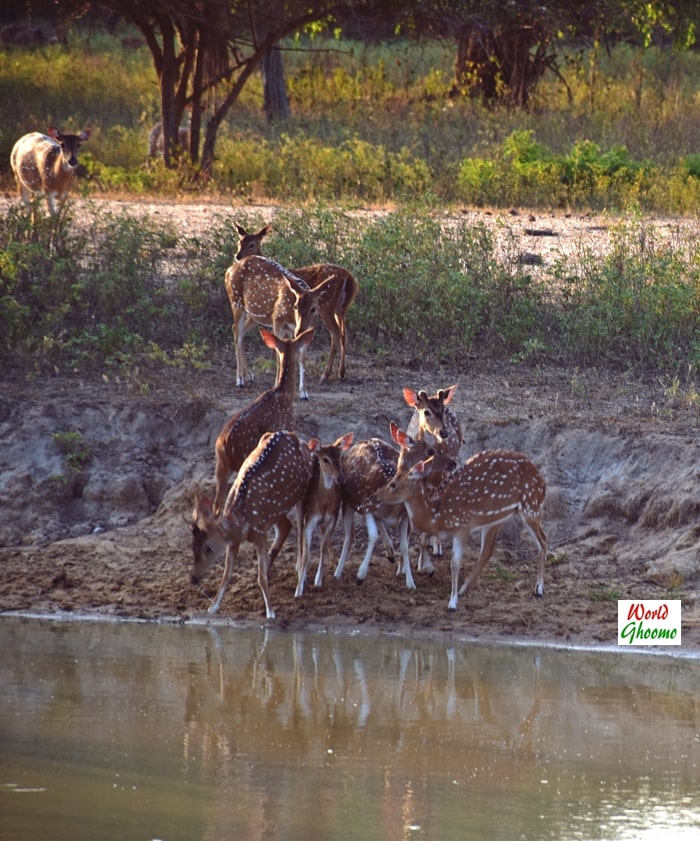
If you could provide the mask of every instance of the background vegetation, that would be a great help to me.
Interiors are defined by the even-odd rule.
[[[291,266],[325,259],[343,264],[360,278],[363,294],[349,315],[354,348],[409,363],[461,365],[472,355],[521,364],[607,365],[644,374],[662,372],[669,382],[683,382],[696,398],[700,357],[700,245],[679,237],[666,244],[654,243],[642,220],[642,212],[696,214],[700,205],[700,151],[696,151],[700,82],[700,55],[650,49],[641,54],[624,46],[596,59],[595,75],[586,52],[571,53],[567,80],[572,99],[555,76],[539,84],[528,111],[486,107],[477,100],[449,95],[454,57],[441,43],[373,45],[347,41],[327,42],[322,50],[284,53],[292,118],[270,124],[262,111],[262,82],[253,77],[220,134],[213,177],[195,186],[186,163],[172,170],[146,158],[148,132],[158,118],[158,94],[149,53],[126,32],[70,31],[65,44],[0,50],[0,153],[7,189],[15,190],[6,165],[13,142],[24,132],[57,123],[64,131],[90,127],[94,134],[80,152],[85,171],[78,187],[87,195],[157,195],[183,199],[217,196],[235,205],[254,199],[283,203],[267,252]],[[70,206],[54,219],[40,218],[34,227],[18,204],[0,222],[0,364],[33,373],[93,368],[126,371],[149,360],[174,365],[204,365],[213,348],[230,347],[230,315],[221,280],[238,241],[230,218],[215,218],[206,239],[181,240],[159,223],[112,216],[95,205],[88,223],[76,225]],[[581,254],[556,266],[546,284],[533,268],[497,251],[491,232],[458,219],[446,228],[444,212],[468,205],[611,210],[623,213],[612,255]],[[360,220],[350,211],[370,204],[392,208],[388,215]],[[253,228],[264,220],[236,212],[236,218]],[[646,63],[640,92],[638,61]]]

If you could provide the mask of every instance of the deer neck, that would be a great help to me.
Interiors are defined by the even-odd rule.
[[[432,534],[438,534],[440,531],[439,520],[437,512],[426,494],[424,480],[408,480],[412,482],[412,491],[403,502],[407,510],[412,523],[415,529]]]
[[[277,379],[274,388],[274,392],[288,394],[293,398],[295,383],[295,372],[296,354],[292,353],[285,353],[280,355],[279,368]]]

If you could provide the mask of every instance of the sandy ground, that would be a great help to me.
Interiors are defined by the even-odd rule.
[[[303,597],[295,600],[295,542],[293,534],[271,572],[271,597],[279,627],[435,635],[573,645],[616,645],[618,599],[682,599],[684,650],[700,648],[700,435],[698,406],[669,395],[657,377],[648,383],[598,370],[587,372],[508,365],[487,367],[475,360],[472,370],[404,370],[356,356],[350,346],[347,380],[318,384],[329,341],[322,329],[311,348],[308,378],[312,399],[296,405],[296,427],[301,435],[329,441],[346,432],[387,438],[390,419],[405,427],[411,415],[401,393],[404,386],[431,390],[459,383],[453,406],[466,430],[462,458],[482,449],[507,448],[526,452],[545,476],[548,488],[544,525],[550,541],[543,598],[535,598],[536,547],[516,525],[505,528],[493,557],[474,591],[462,598],[456,613],[447,610],[450,587],[449,556],[437,561],[434,575],[416,574],[417,589],[410,592],[378,546],[366,581],[358,587],[355,575],[366,546],[365,526],[357,519],[355,548],[340,581],[328,571],[321,589],[309,584]],[[213,441],[227,417],[271,384],[271,375],[262,372],[254,388],[236,392],[232,348],[224,348],[210,370],[196,376],[170,370],[141,372],[129,380],[61,377],[28,383],[5,376],[0,405],[0,611],[121,617],[168,621],[266,622],[251,545],[242,550],[232,584],[216,616],[206,613],[224,564],[217,565],[200,590],[189,583],[191,515],[195,481],[210,490],[213,483]],[[502,220],[524,254],[538,248],[545,266],[553,249],[575,248],[585,234],[605,238],[610,229],[584,217],[535,219],[522,215]],[[80,469],[71,469],[64,442],[66,432],[80,434]],[[156,209],[171,220],[184,218],[182,206],[160,204],[134,207],[134,212]],[[187,225],[208,223],[211,206],[187,206]],[[250,337],[249,354],[262,362],[269,353]],[[462,581],[477,555],[476,537],[463,563]],[[524,228],[556,230],[556,235],[526,234]],[[343,539],[340,527],[333,538],[337,554]]]

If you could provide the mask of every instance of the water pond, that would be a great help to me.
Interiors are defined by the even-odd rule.
[[[690,839],[700,838],[700,659],[674,656],[450,643],[382,636],[312,634],[218,626],[185,626],[0,617],[0,837],[5,841],[154,841],[242,839],[352,841],[447,840]]]

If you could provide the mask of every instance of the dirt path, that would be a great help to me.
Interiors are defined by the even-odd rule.
[[[535,599],[536,549],[524,531],[507,527],[476,590],[462,599],[456,613],[447,613],[450,581],[449,560],[439,561],[433,576],[416,575],[418,589],[409,592],[381,551],[376,552],[366,582],[359,588],[354,577],[366,545],[364,526],[358,521],[356,546],[340,582],[329,572],[321,590],[310,586],[302,599],[294,599],[294,543],[290,541],[273,568],[271,590],[278,626],[431,634],[572,644],[615,645],[617,634],[617,599],[683,599],[683,648],[700,647],[700,466],[700,422],[697,408],[671,398],[659,382],[645,383],[601,373],[513,366],[469,370],[411,371],[385,367],[349,352],[347,381],[317,384],[329,343],[325,332],[313,346],[309,368],[310,402],[296,405],[299,433],[329,441],[350,430],[358,437],[387,436],[390,419],[405,425],[411,415],[400,394],[405,385],[430,389],[459,383],[453,405],[467,434],[462,457],[482,449],[502,447],[526,452],[539,467],[548,484],[545,525],[550,544],[543,599]],[[208,597],[215,593],[221,566],[211,573],[202,593],[189,584],[189,518],[195,481],[212,488],[214,438],[230,413],[248,403],[270,381],[261,377],[254,392],[235,393],[232,350],[223,349],[221,360],[197,379],[168,370],[147,372],[127,381],[58,378],[30,384],[5,380],[0,402],[0,611],[59,612],[178,621],[207,620]],[[245,547],[217,620],[265,623],[251,546]],[[84,449],[79,470],[71,472],[66,453],[66,433],[77,433]],[[182,205],[158,205],[168,218],[182,218]],[[463,568],[468,571],[479,548],[475,538]],[[343,539],[338,528],[334,543],[337,552]]]

